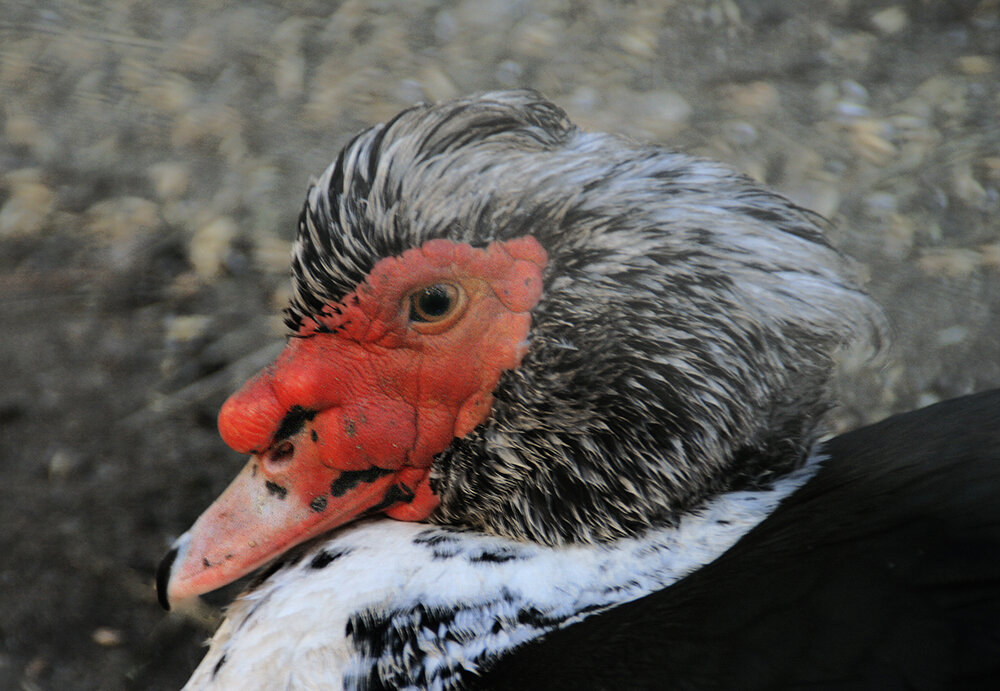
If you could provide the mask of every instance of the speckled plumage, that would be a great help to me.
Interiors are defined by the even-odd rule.
[[[759,491],[727,493],[713,499],[697,513],[684,516],[677,525],[602,545],[554,547],[409,522],[369,521],[349,526],[326,538],[293,551],[268,570],[268,574],[232,605],[207,654],[185,688],[189,691],[232,688],[247,691],[275,689],[424,689],[456,691],[502,655],[527,642],[612,607],[669,586],[703,564],[716,558],[767,516],[786,497],[812,477],[821,459]]]
[[[719,164],[575,128],[562,111],[533,92],[516,91],[413,108],[353,139],[309,190],[293,255],[294,296],[286,317],[294,329],[355,289],[378,260],[439,237],[483,247],[493,241],[533,235],[548,253],[542,299],[534,309],[526,357],[500,378],[489,418],[434,458],[430,483],[442,504],[430,518],[439,528],[380,520],[345,527],[289,557],[233,606],[189,688],[247,688],[248,678],[271,688],[458,688],[514,646],[669,585],[724,553],[816,469],[805,465],[830,404],[828,389],[835,353],[844,346],[879,344],[885,327],[881,313],[860,288],[850,264],[823,237],[820,218]]]
[[[714,492],[757,483],[799,465],[817,434],[830,403],[827,388],[835,350],[850,343],[878,343],[885,328],[880,311],[859,288],[852,267],[823,237],[820,218],[722,165],[611,136],[579,131],[562,111],[533,92],[516,91],[414,107],[354,138],[308,192],[293,258],[294,296],[287,316],[291,326],[354,289],[378,259],[438,237],[479,245],[529,234],[536,237],[550,254],[543,299],[534,312],[529,355],[500,381],[491,418],[473,434],[457,441],[434,463],[434,485],[443,502],[434,521],[547,544],[612,540],[670,521]]]

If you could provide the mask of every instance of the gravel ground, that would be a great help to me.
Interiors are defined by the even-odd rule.
[[[179,687],[198,659],[213,617],[168,616],[157,608],[151,584],[158,559],[242,464],[216,437],[215,414],[224,397],[280,347],[289,242],[309,177],[320,172],[349,135],[415,101],[512,86],[541,89],[587,128],[616,131],[728,162],[836,221],[833,240],[870,270],[870,289],[884,304],[896,330],[895,348],[878,370],[846,364],[839,424],[848,427],[951,396],[1000,385],[1000,0],[682,0],[654,2],[487,0],[339,2],[37,2],[0,0],[0,473],[0,689],[166,689]]]

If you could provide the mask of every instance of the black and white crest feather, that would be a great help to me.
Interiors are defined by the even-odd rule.
[[[515,91],[414,107],[354,138],[309,191],[293,256],[294,297],[288,315],[291,327],[355,288],[377,261],[439,236],[476,245],[532,234],[549,253],[543,298],[533,313],[530,350],[521,367],[502,377],[491,418],[437,458],[432,481],[443,503],[433,519],[490,533],[551,544],[608,540],[632,534],[652,524],[667,524],[708,496],[727,489],[757,486],[803,462],[829,404],[827,389],[835,351],[848,344],[879,342],[885,326],[880,312],[859,287],[851,266],[823,237],[820,218],[720,164],[575,128],[561,110],[533,92]]]

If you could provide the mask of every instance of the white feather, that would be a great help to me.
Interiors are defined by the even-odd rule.
[[[668,586],[721,555],[812,476],[819,464],[815,458],[803,468],[778,481],[772,490],[731,492],[716,497],[673,527],[653,530],[639,537],[599,546],[549,547],[427,525],[381,519],[353,524],[312,547],[293,566],[280,569],[257,588],[237,599],[211,643],[210,650],[185,688],[251,690],[357,688],[373,668],[392,669],[417,679],[420,670],[405,671],[407,652],[421,665],[426,689],[447,689],[454,669],[474,670],[483,662],[549,631]],[[396,657],[368,658],[360,648],[357,636],[346,636],[349,620],[361,614],[386,617],[409,612],[418,606],[458,611],[448,626],[418,631],[413,637],[418,650],[405,649]],[[345,554],[322,568],[312,568],[312,559],[321,552]],[[519,611],[535,610],[547,623],[518,622]],[[511,558],[506,561],[476,559],[484,553]],[[459,643],[446,629],[462,631]],[[505,624],[494,632],[498,620]]]

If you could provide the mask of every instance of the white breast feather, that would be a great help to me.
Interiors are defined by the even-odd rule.
[[[353,524],[312,547],[293,565],[280,569],[257,588],[235,600],[210,645],[210,650],[184,689],[270,690],[360,688],[374,666],[418,688],[447,689],[456,687],[455,670],[474,670],[486,659],[594,613],[662,589],[718,557],[764,518],[815,472],[818,462],[815,458],[802,469],[778,481],[772,491],[733,492],[716,497],[695,514],[685,516],[677,527],[652,530],[643,536],[602,546],[547,547],[427,525],[382,519]],[[413,631],[410,639],[375,659],[366,654],[359,635],[346,636],[349,620],[364,612],[405,627],[416,606],[457,611],[448,625]],[[339,556],[321,569],[310,565],[323,552]],[[518,612],[537,612],[542,622],[519,621]]]

